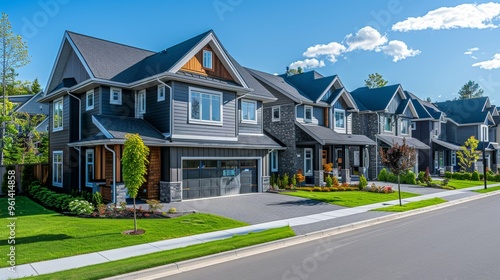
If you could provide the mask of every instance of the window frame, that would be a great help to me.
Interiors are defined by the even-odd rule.
[[[480,142],[489,142],[489,130],[487,125],[480,125]]]
[[[412,122],[414,121],[410,122],[411,131],[412,130],[416,130],[416,122]]]
[[[223,96],[224,98],[223,92],[216,91],[193,87],[189,87],[188,106],[188,123],[201,124],[221,126],[223,123]],[[207,94],[211,96],[217,96],[219,97],[219,111],[220,117],[219,115],[220,121],[215,120],[214,122],[212,115],[212,97],[211,97],[210,101],[210,110],[211,108],[210,116],[210,120],[202,120],[202,105],[201,100],[200,102],[200,106],[199,119],[193,118],[192,113],[192,98],[194,93],[200,94],[200,100],[203,94]]]
[[[61,98],[54,100],[53,104],[53,108],[52,117],[53,118],[52,131],[54,132],[63,130],[64,124],[63,126],[64,120],[64,116],[63,118],[64,112],[64,100],[62,96]],[[57,127],[56,124],[56,104],[60,104],[60,108],[58,109],[57,110],[60,121],[60,125],[58,120],[57,122]],[[60,112],[60,117],[59,115]]]
[[[345,110],[341,109],[334,109],[334,129],[343,130],[345,130],[347,125],[346,114]],[[343,127],[338,127],[337,124],[337,119],[336,114],[338,113],[342,113],[343,117]]]
[[[242,99],[241,102],[240,116],[242,124],[243,123],[247,123],[256,124],[257,122],[257,101],[254,100]],[[245,119],[244,116],[244,107],[243,105],[244,103],[251,104],[254,106],[254,119]]]
[[[278,172],[279,168],[279,160],[278,155],[279,155],[277,150],[272,150],[270,154],[270,166],[271,172]]]
[[[158,85],[157,88],[157,102],[164,101],[165,101],[166,95],[166,87],[163,85]]]
[[[64,172],[63,165],[63,152],[62,150],[52,151],[52,185],[56,187],[62,187],[63,185],[63,176]],[[60,182],[56,181],[56,180],[59,176],[56,175],[60,175]],[[60,161],[56,161],[56,156],[60,157]],[[57,173],[61,172],[60,173],[60,174]]]
[[[203,50],[202,59],[203,59],[202,64],[203,68],[209,69],[213,69],[213,52],[210,50]],[[209,62],[209,64],[205,64],[208,63]],[[207,55],[209,56],[206,56]],[[209,61],[208,60],[209,58]]]
[[[451,164],[452,166],[456,166],[457,165],[456,162],[457,157],[456,156],[456,151],[451,151]]]
[[[117,105],[122,105],[122,90],[121,88],[111,87],[110,90],[110,104]],[[113,97],[115,90],[117,94],[118,92],[118,100],[114,100]]]
[[[139,91],[138,91],[137,95],[138,109],[138,111],[137,109],[139,115],[142,115],[146,113],[146,90],[144,89]]]
[[[94,149],[86,149],[85,156],[85,185],[88,187],[92,187],[92,184],[90,180],[91,179],[93,180],[95,175],[95,154]],[[93,178],[89,178],[88,169],[89,165],[88,156],[90,154],[92,154],[92,161],[90,165],[92,165],[92,176]]]
[[[401,135],[410,135],[410,121],[406,119],[402,119],[400,123],[400,131]],[[406,132],[403,132],[403,128],[406,128]]]
[[[313,107],[308,105],[305,105],[304,108],[304,118],[303,118],[305,123],[311,123],[313,118]],[[310,118],[307,118],[307,111],[310,110]]]
[[[392,116],[384,116],[383,119],[384,120],[383,125],[383,131],[386,132],[394,132],[394,128],[392,124]],[[390,130],[388,130],[387,131],[386,126],[388,123],[390,127]]]
[[[86,92],[86,111],[92,110],[94,109],[95,99],[94,91],[93,89]],[[93,105],[89,106],[89,98],[91,95],[92,104]]]
[[[279,105],[275,106],[272,106],[271,115],[272,113],[272,120],[273,122],[280,121],[281,115],[281,106]],[[276,118],[275,119],[274,113],[277,108],[278,113],[278,117]]]
[[[314,174],[313,159],[313,149],[311,148],[304,148],[304,176],[311,176]],[[307,163],[307,161],[311,161],[310,162],[311,169],[309,173],[306,167]],[[308,153],[310,153],[310,157],[308,159]]]

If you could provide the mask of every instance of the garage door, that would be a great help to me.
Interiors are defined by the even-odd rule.
[[[257,160],[243,160],[239,159],[231,160],[183,160],[183,199],[190,199],[219,196],[258,192],[258,181]]]

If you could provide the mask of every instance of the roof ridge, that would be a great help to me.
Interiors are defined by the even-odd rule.
[[[158,53],[155,51],[149,50],[142,48],[129,45],[126,44],[113,41],[92,36],[75,32],[67,30],[66,29],[66,33],[68,33],[68,35],[74,34],[75,35],[81,36],[97,40],[123,46],[126,47],[133,48],[138,50],[150,52],[153,54]]]

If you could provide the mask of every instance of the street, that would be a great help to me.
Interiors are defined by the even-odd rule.
[[[489,197],[402,219],[298,245],[170,276],[161,279],[186,280],[191,279],[214,279],[223,280],[246,279],[275,279],[292,280],[315,279],[449,279],[500,279],[500,239],[500,195],[494,195]]]

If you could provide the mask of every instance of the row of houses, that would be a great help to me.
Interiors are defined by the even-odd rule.
[[[241,66],[225,49],[213,31],[209,31],[161,51],[155,52],[66,31],[64,36],[43,97],[38,101],[49,104],[48,126],[50,146],[50,186],[66,191],[88,188],[99,189],[109,201],[124,197],[121,160],[126,133],[138,133],[150,149],[147,181],[138,193],[141,198],[187,199],[266,191],[269,187],[269,176],[273,173],[304,173],[307,183],[319,185],[323,179],[323,164],[334,163],[334,173],[347,181],[352,176],[363,174],[370,179],[376,178],[381,166],[378,154],[379,147],[387,147],[404,139],[418,150],[418,162],[414,171],[429,169],[434,172],[444,168],[457,170],[456,152],[465,140],[473,135],[484,141],[488,166],[496,170],[500,157],[497,143],[499,114],[487,97],[438,103],[425,102],[398,84],[374,89],[364,88],[348,91],[336,75],[326,77],[315,71],[291,75],[276,75]]]

